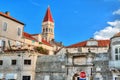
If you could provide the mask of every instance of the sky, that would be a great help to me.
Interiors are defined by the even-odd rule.
[[[24,31],[29,33],[32,34],[41,33],[42,23],[44,17],[48,6],[49,4],[51,11],[55,24],[55,40],[59,42],[63,42],[63,43],[65,46],[73,44],[79,42],[87,40],[91,38],[100,39],[108,39],[112,37],[115,34],[120,31],[120,0],[1,0],[0,3],[0,12],[4,12],[9,11],[11,16],[25,24],[24,29]]]

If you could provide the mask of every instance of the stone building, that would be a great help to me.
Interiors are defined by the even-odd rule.
[[[65,70],[64,75],[65,73],[63,80],[79,80],[80,76],[80,72],[84,71],[86,74],[86,80],[118,80],[120,79],[119,76],[120,75],[119,68],[120,68],[119,63],[119,43],[120,33],[116,33],[110,40],[96,40],[92,39],[82,42],[71,45],[63,48],[55,54],[58,55],[64,56],[64,57],[60,59],[64,60],[64,64]],[[39,57],[38,58],[36,70],[37,70],[36,73],[36,80],[38,80],[38,78],[42,77],[41,80],[45,80],[46,78],[44,77],[47,75],[50,77],[46,79],[48,80],[53,80],[53,75],[54,69],[51,69],[47,64],[50,64],[50,63],[46,63],[46,65],[45,64],[44,66],[45,61],[50,61],[51,63],[51,58],[54,63],[53,65],[52,63],[51,66],[54,65],[55,68],[64,66],[62,65],[56,65],[60,63],[59,60],[56,64],[54,61],[57,59],[54,59],[58,57],[54,56],[55,57],[48,56],[44,57],[44,60],[41,55],[41,57]],[[41,68],[44,68],[46,70],[48,70],[49,75],[42,69]],[[64,76],[62,75],[56,78],[58,79],[55,80],[61,80],[60,78]],[[42,73],[41,69],[42,70],[44,71]],[[63,70],[59,70],[58,72],[61,71]],[[59,73],[55,74],[57,75]],[[38,59],[40,58],[40,60]],[[49,60],[46,60],[47,59]],[[40,75],[41,74],[43,75]]]
[[[50,7],[48,7],[44,18],[42,24],[42,30],[41,34],[30,34],[26,32],[24,32],[24,23],[21,22],[12,17],[11,17],[9,12],[4,13],[0,12],[0,80],[2,79],[11,80],[78,80],[81,78],[80,73],[84,71],[84,76],[86,80],[120,80],[120,32],[116,34],[109,40],[96,40],[91,38],[91,39],[85,41],[70,45],[71,46],[64,47],[61,42],[59,42],[55,41],[54,28],[54,21],[52,17],[52,15],[50,11]],[[42,47],[48,50],[48,54],[42,53],[42,52],[38,54],[38,51],[36,51],[35,47]]]
[[[94,66],[93,68],[92,75],[94,80],[114,80],[112,78],[112,74],[109,68],[109,54],[107,53],[102,53],[100,54],[96,54],[93,62]]]
[[[21,22],[14,18],[10,15],[10,12],[5,12],[7,13],[0,12],[0,32],[1,30],[0,35],[0,51],[13,50],[21,49],[25,49],[34,50],[35,47],[42,47],[46,49],[47,51],[48,49],[48,54],[51,55],[52,55],[63,46],[60,42],[53,41],[55,37],[54,34],[54,23],[51,12],[50,11],[50,7],[48,7],[44,18],[42,24],[42,30],[41,34],[30,34],[26,32],[24,32],[24,23]],[[59,44],[61,45],[56,45]]]
[[[109,68],[112,73],[112,80],[120,80],[120,32],[116,34],[109,40],[111,40],[110,47],[109,61]]]
[[[0,80],[2,79],[9,80],[34,80],[35,78],[35,72],[37,56],[50,55],[54,55],[55,52],[59,50],[62,46],[62,44],[58,42],[54,41],[54,23],[51,12],[50,13],[50,8],[49,6],[46,12],[45,16],[43,20],[42,27],[42,33],[40,34],[30,34],[26,32],[24,32],[24,23],[21,22],[14,18],[10,15],[10,12],[5,12],[7,13],[0,12]],[[44,50],[48,53],[47,54],[44,52],[39,52],[39,50]]]
[[[4,53],[0,53],[0,80],[4,79],[7,80],[34,80],[35,76],[36,61],[37,59],[38,54],[34,52],[22,51],[19,51],[15,52],[10,52]]]
[[[110,40],[96,40],[92,38],[91,39],[84,41],[73,44],[66,47],[69,53],[70,52],[74,53],[72,52],[76,53],[81,52],[85,53],[89,51],[88,50],[89,48],[91,52],[96,53],[104,53],[108,52]]]

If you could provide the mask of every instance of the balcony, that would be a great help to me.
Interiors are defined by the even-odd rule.
[[[109,68],[115,68],[120,69],[120,60],[115,60],[117,61],[109,61]]]

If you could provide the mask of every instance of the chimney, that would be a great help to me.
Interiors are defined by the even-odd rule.
[[[10,12],[8,11],[6,11],[5,14],[9,16],[10,16]]]

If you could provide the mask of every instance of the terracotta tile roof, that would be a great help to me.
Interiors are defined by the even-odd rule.
[[[53,17],[52,19],[52,15],[50,11],[50,7],[48,7],[46,13],[45,17],[44,18],[43,22],[50,21],[50,22],[54,22]]]
[[[109,46],[110,42],[110,40],[97,40],[98,42],[98,46],[101,47],[105,47]]]
[[[42,43],[49,46],[52,46],[50,43],[43,39],[42,38]]]
[[[36,41],[39,41],[37,39],[33,38],[31,34],[24,32],[23,31],[23,36],[28,39]]]
[[[96,47],[105,47],[109,46],[110,42],[110,40],[95,40],[98,42],[98,46]],[[87,47],[86,43],[87,45],[87,41],[82,41],[84,42],[78,42],[80,43],[73,44],[69,46],[66,47],[68,48],[81,47]]]
[[[4,13],[0,12],[0,15],[7,18],[19,23],[23,25],[25,24],[19,21],[14,18],[13,18],[10,16]]]

